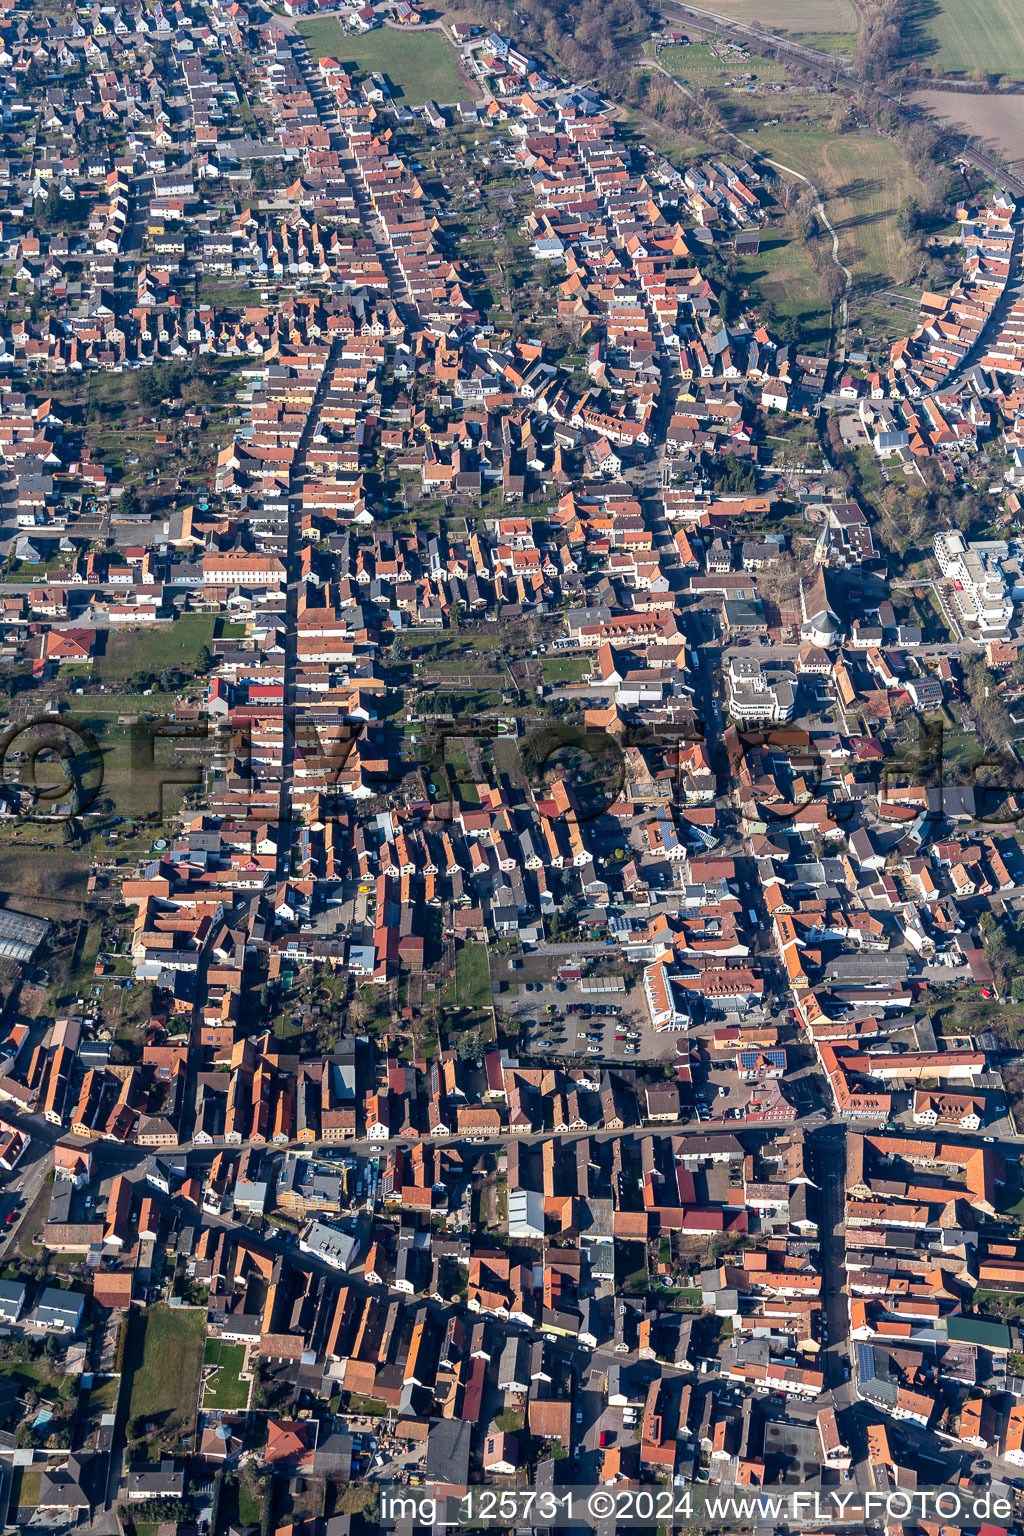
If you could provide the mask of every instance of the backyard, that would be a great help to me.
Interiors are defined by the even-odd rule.
[[[130,1438],[140,1440],[136,1451],[145,1459],[157,1458],[180,1444],[184,1435],[191,1433],[194,1421],[206,1329],[205,1310],[170,1307],[160,1304],[130,1316],[125,1371],[129,1381],[128,1412]]]
[[[204,1366],[216,1367],[204,1382],[203,1408],[208,1411],[238,1412],[247,1409],[251,1382],[239,1378],[244,1367],[247,1353],[245,1346],[228,1344],[216,1339],[208,1339],[204,1350]]]
[[[762,301],[770,303],[778,317],[790,317],[799,322],[801,346],[827,351],[830,333],[830,313],[828,304],[823,300],[817,274],[803,243],[771,230],[765,230],[761,238],[759,254],[737,257],[737,268],[743,279],[753,287]]]
[[[541,662],[541,671],[544,683],[558,685],[580,682],[590,676],[591,662],[588,657],[571,657],[545,657]]]
[[[12,1486],[11,1511],[21,1508],[34,1510],[38,1504],[43,1468],[39,1466],[26,1466],[16,1469]]]
[[[486,1008],[491,1006],[492,996],[487,947],[481,944],[469,943],[460,948],[456,955],[456,978],[458,1003],[463,1007]]]

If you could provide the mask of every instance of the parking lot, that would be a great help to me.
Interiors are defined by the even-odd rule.
[[[517,981],[517,991],[498,1000],[509,1016],[519,1018],[523,1050],[632,1063],[675,1055],[674,1036],[656,1034],[651,1028],[643,993],[637,986],[622,992],[585,993],[575,981]]]
[[[709,1027],[692,1037],[701,1045],[702,1061],[695,1074],[697,1103],[703,1117],[734,1119],[742,1115],[749,1100],[749,1085],[742,1080],[732,1058],[727,1055],[717,1055],[710,1047],[713,1028]],[[787,1066],[784,1081],[785,1095],[801,1114],[811,1113],[822,1106],[821,1086],[811,1051],[799,1043],[787,1045]],[[707,1115],[701,1106],[706,1103]]]

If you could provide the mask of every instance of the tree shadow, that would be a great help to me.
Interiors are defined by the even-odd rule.
[[[942,7],[936,0],[911,0],[901,28],[902,54],[905,59],[921,63],[935,56],[941,49],[937,39],[928,32],[928,24],[941,15]]]

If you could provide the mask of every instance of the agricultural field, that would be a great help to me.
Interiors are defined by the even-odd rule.
[[[718,0],[713,9],[716,14],[746,25],[759,25],[764,31],[807,34],[856,34],[859,27],[858,12],[852,0],[772,0],[768,6],[761,0]]]
[[[977,71],[1014,80],[1024,80],[1024,10],[1018,0],[920,0],[912,17],[912,33],[909,51],[919,63],[936,75],[949,74],[972,76]]]
[[[324,17],[299,23],[298,31],[306,40],[312,59],[330,55],[362,72],[380,71],[386,75],[399,99],[409,106],[421,105],[429,99],[443,105],[472,100],[475,94],[459,74],[454,51],[440,34],[420,31],[413,33],[384,28],[362,35],[352,34],[333,18]]]
[[[914,92],[910,99],[913,104],[923,107],[938,120],[964,132],[993,150],[1011,168],[1024,162],[1024,97],[1016,94],[975,94],[932,89]]]

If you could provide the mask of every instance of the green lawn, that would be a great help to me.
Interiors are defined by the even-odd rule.
[[[242,1411],[248,1406],[250,1383],[239,1379],[239,1375],[245,1363],[246,1350],[243,1345],[226,1344],[216,1339],[208,1339],[205,1347],[204,1364],[217,1366],[216,1372],[206,1380],[202,1407],[207,1410]]]
[[[41,1483],[42,1467],[26,1466],[15,1472],[15,1483],[12,1489],[11,1508],[37,1508]]]
[[[922,64],[936,74],[960,74],[970,76],[976,69],[1018,80],[1024,78],[1024,9],[1018,0],[924,0],[911,11],[910,49]]]
[[[69,981],[69,990],[79,991],[92,984],[96,959],[99,953],[102,934],[102,925],[98,922],[94,922],[80,928],[78,944],[74,956],[74,965]]]
[[[113,632],[108,637],[104,654],[95,660],[94,675],[105,683],[122,682],[138,671],[159,672],[166,669],[174,669],[189,673],[195,673],[199,653],[204,646],[211,646],[216,620],[212,615],[189,614],[178,617],[171,625],[141,627],[128,632]]]
[[[158,1304],[130,1317],[125,1373],[130,1383],[128,1417],[152,1423],[161,1436],[190,1434],[194,1423],[206,1331],[205,1310],[171,1307]]]
[[[21,1388],[35,1391],[43,1398],[56,1398],[60,1378],[55,1377],[48,1363],[44,1361],[36,1362],[0,1362],[0,1375],[8,1377],[17,1382]]]
[[[261,1509],[260,1502],[245,1488],[239,1484],[238,1489],[238,1514],[240,1524],[244,1526],[259,1525],[261,1517]]]
[[[461,1007],[488,1008],[493,1004],[488,959],[486,946],[470,942],[456,951],[456,979],[458,1000]]]
[[[1019,1317],[1024,1313],[1024,1294],[978,1289],[974,1294],[973,1300],[976,1313],[981,1314],[993,1312],[1007,1314],[1012,1313]]]
[[[184,744],[157,735],[149,751],[148,738],[144,733],[133,746],[133,727],[116,725],[114,716],[92,716],[83,712],[81,717],[95,736],[103,756],[103,779],[98,801],[110,801],[116,814],[127,820],[156,813],[168,818],[175,815],[183,792],[193,786],[194,779],[182,786],[171,776],[188,774],[195,764],[198,773],[198,755],[203,744],[187,738]]]
[[[560,684],[578,682],[587,678],[590,673],[591,663],[589,658],[563,656],[565,657],[544,657],[541,662],[542,679],[547,684]]]
[[[391,658],[396,662],[423,663],[433,666],[441,664],[452,665],[459,663],[461,671],[475,671],[488,664],[488,659],[497,647],[498,639],[493,633],[475,635],[463,630],[424,638],[412,637],[402,639],[404,655]]]
[[[767,230],[762,233],[758,255],[738,256],[736,266],[743,281],[756,291],[762,300],[770,302],[779,316],[793,317],[801,326],[801,345],[827,350],[830,327],[830,308],[822,298],[817,274],[803,243],[789,238],[777,231]]]
[[[803,32],[791,31],[786,34],[792,41],[806,47],[843,56],[852,56],[856,50],[858,39],[855,32]]]
[[[100,1414],[112,1411],[117,1400],[119,1383],[119,1377],[107,1377],[102,1381],[92,1386],[88,1395],[88,1411],[93,1414]]]
[[[155,693],[145,697],[129,693],[90,693],[74,700],[74,711],[76,716],[95,715],[107,717],[126,716],[137,716],[141,713],[163,715],[174,713],[181,701],[174,693]]]
[[[241,282],[203,279],[200,285],[200,299],[204,303],[241,307],[262,304],[266,298],[261,290]]]
[[[826,125],[789,127],[783,122],[771,127],[762,126],[749,142],[757,152],[809,179],[823,195],[830,220],[838,233],[840,259],[851,270],[856,284],[876,285],[883,280],[887,287],[902,270],[904,244],[897,228],[899,207],[906,197],[925,198],[923,189],[895,142],[864,134],[836,134]]]
[[[430,98],[440,104],[452,104],[473,99],[473,93],[458,75],[453,50],[439,34],[426,32],[408,33],[384,27],[363,35],[351,34],[336,18],[322,17],[298,23],[298,31],[305,37],[312,58],[333,57],[346,67],[365,74],[378,71],[386,75],[397,96],[410,106],[421,105]]]

